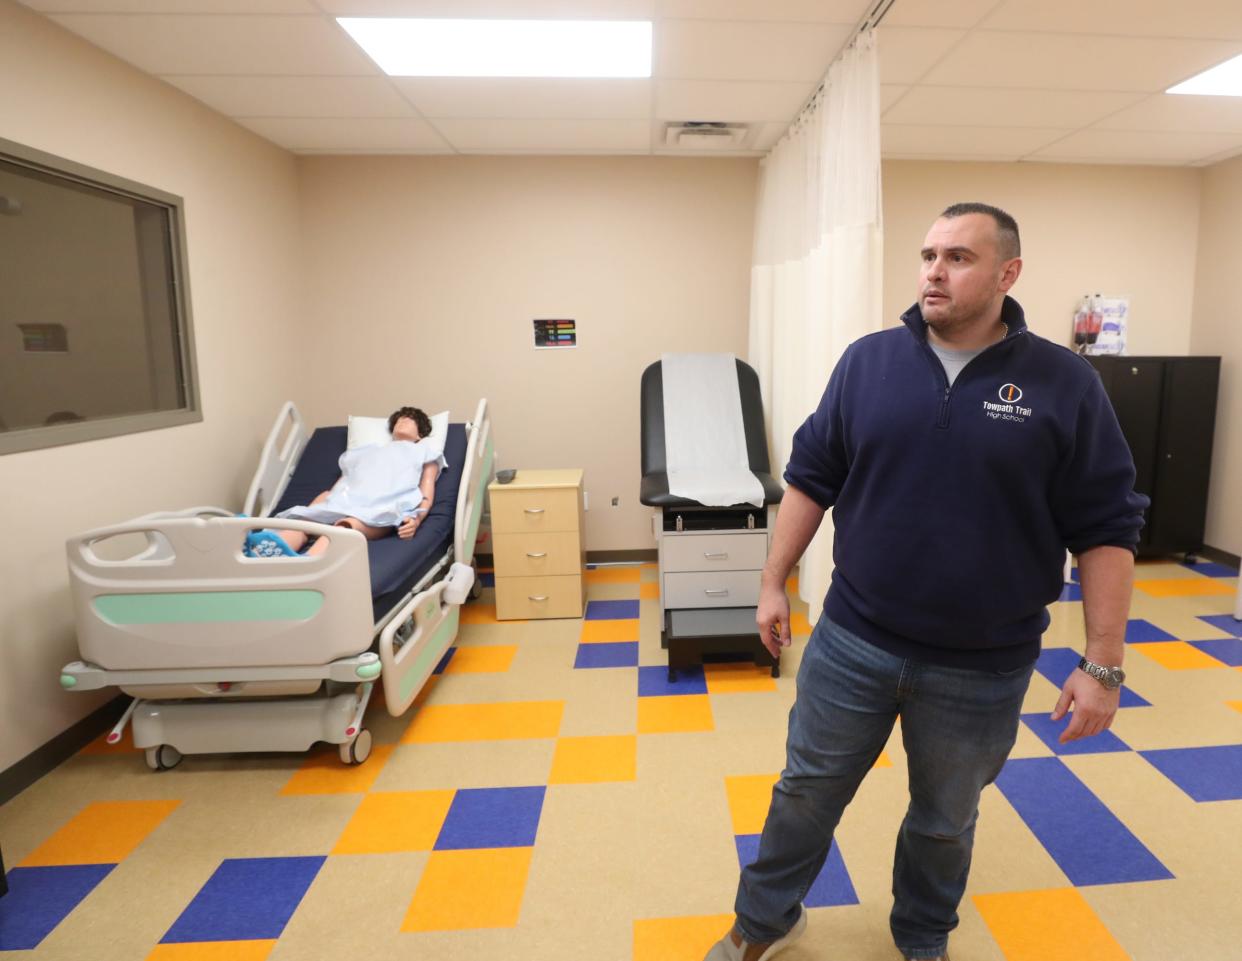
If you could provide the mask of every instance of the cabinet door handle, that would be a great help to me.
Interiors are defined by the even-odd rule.
[[[704,593],[710,596],[727,596],[729,592],[727,589],[720,589],[714,590],[705,588]]]
[[[528,558],[539,559],[543,558],[547,556],[547,552],[527,552],[526,555]]]
[[[540,602],[549,600],[548,595],[532,596],[528,595],[528,600],[535,602]]]
[[[523,511],[528,514],[541,514],[545,512],[545,509],[541,508],[527,508]]]
[[[724,560],[728,558],[728,552],[704,552],[704,558],[709,560],[718,559]]]

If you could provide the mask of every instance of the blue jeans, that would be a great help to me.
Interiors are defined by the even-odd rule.
[[[803,898],[825,862],[839,818],[887,742],[896,719],[901,716],[903,742],[908,757],[910,804],[897,836],[890,924],[896,946],[910,958],[931,958],[944,952],[968,878],[980,792],[997,777],[1015,741],[1021,708],[1034,665],[1003,673],[941,667],[895,657],[821,617],[807,644],[797,677],[797,700],[790,714],[786,767],[774,789],[756,861],[742,871],[735,907],[740,933],[751,942],[770,942],[783,936],[797,920]]]

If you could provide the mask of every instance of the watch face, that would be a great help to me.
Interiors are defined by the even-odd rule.
[[[1118,688],[1123,682],[1125,677],[1124,671],[1119,668],[1110,668],[1106,670],[1106,677],[1102,678],[1103,684],[1110,689]]]

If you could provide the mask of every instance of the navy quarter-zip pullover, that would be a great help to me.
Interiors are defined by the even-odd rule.
[[[1049,618],[1046,608],[1062,591],[1064,554],[1102,545],[1135,548],[1148,499],[1134,491],[1133,459],[1097,373],[1083,358],[1028,331],[1020,304],[1006,296],[1001,315],[1009,334],[968,362],[951,388],[942,365],[927,343],[926,325],[917,304],[903,315],[904,326],[868,335],[849,345],[834,370],[818,408],[796,432],[784,480],[833,513],[835,568],[823,610],[830,619],[891,654],[949,666],[1008,672],[1034,661]]]

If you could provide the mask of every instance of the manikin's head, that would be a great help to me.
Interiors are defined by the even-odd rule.
[[[428,436],[431,431],[431,423],[429,417],[420,409],[414,407],[404,406],[393,412],[388,419],[388,427],[393,439],[398,440],[417,441]]]
[[[1016,281],[1021,271],[1020,244],[1017,224],[1011,216],[998,208],[979,203],[959,203],[948,207],[933,224],[926,237],[921,254],[918,300],[924,320],[938,335],[966,329],[987,315],[998,316],[1003,298]]]

